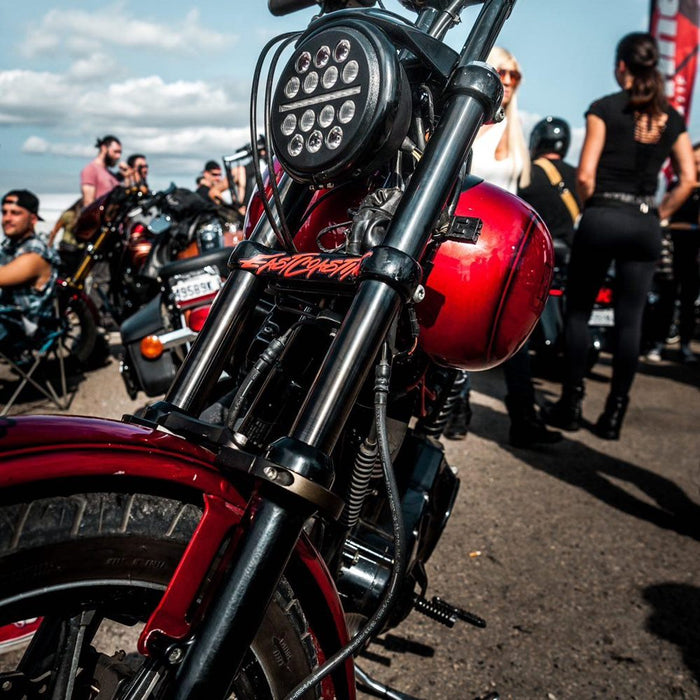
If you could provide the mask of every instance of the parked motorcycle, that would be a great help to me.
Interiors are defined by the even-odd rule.
[[[78,239],[88,243],[84,257],[74,274],[65,281],[68,286],[83,291],[97,263],[104,262],[110,268],[107,288],[97,287],[104,309],[115,322],[120,323],[153,298],[159,289],[158,275],[161,268],[175,259],[193,256],[224,245],[224,238],[237,226],[235,215],[231,216],[225,209],[205,200],[189,190],[173,186],[162,192],[152,194],[143,186],[136,185],[129,187],[118,187],[89,205],[80,216],[76,225],[75,234]]]
[[[544,310],[530,340],[533,369],[534,373],[545,373],[560,378],[564,347],[564,323],[566,307],[566,275],[569,251],[567,246],[560,241],[555,241],[555,264],[552,281]],[[614,325],[614,266],[611,266],[601,287],[598,292],[588,323],[591,344],[586,365],[589,372],[597,362],[601,352],[611,350],[611,336]]]
[[[0,687],[13,697],[140,698],[355,698],[357,683],[379,697],[402,697],[356,667],[353,657],[376,636],[417,610],[450,627],[460,619],[482,627],[483,619],[429,594],[426,565],[447,523],[459,484],[438,440],[455,397],[453,385],[460,369],[487,369],[510,357],[526,340],[544,307],[553,266],[552,241],[538,216],[521,200],[466,174],[464,164],[479,126],[496,117],[503,90],[498,74],[483,62],[515,0],[486,0],[459,55],[441,41],[471,0],[403,0],[418,16],[414,23],[382,10],[336,9],[316,17],[305,31],[279,39],[292,53],[277,77],[267,80],[268,182],[256,171],[259,193],[247,213],[247,240],[237,246],[229,262],[230,273],[164,400],[121,422],[72,417],[29,417],[1,423],[0,510],[0,626],[39,617],[44,619],[15,670],[0,672]],[[140,628],[138,654],[108,648],[97,634],[107,621]],[[214,400],[223,374],[234,381],[222,423],[199,418]],[[311,6],[310,0],[268,0],[274,14]],[[260,81],[264,56],[276,45],[270,41],[255,72]],[[250,124],[257,124],[255,87]],[[272,70],[282,57],[273,53]]]
[[[160,292],[120,326],[120,332],[123,351],[120,361],[120,373],[130,398],[135,399],[141,390],[149,397],[159,396],[165,392],[172,382],[188,350],[206,321],[211,305],[228,273],[226,265],[231,253],[231,246],[214,249],[202,255],[174,261],[162,267],[159,274]]]

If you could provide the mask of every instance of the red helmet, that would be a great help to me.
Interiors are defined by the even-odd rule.
[[[416,308],[421,328],[419,344],[435,361],[448,366],[471,370],[485,370],[505,361],[521,347],[533,329],[544,307],[553,271],[553,246],[548,230],[536,212],[520,199],[490,184],[471,179],[472,186],[462,193],[455,213],[456,217],[477,218],[482,221],[482,229],[476,243],[448,239],[439,245],[431,266],[427,266],[426,297]]]

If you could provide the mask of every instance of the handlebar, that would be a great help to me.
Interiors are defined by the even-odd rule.
[[[271,13],[276,16],[281,16],[304,9],[311,7],[317,4],[316,0],[268,0],[268,8]]]

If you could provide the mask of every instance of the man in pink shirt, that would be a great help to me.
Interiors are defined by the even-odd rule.
[[[96,146],[99,150],[97,155],[81,172],[80,182],[83,199],[83,206],[86,207],[98,198],[110,191],[119,184],[119,180],[109,169],[119,164],[120,171],[125,177],[128,173],[128,165],[119,163],[122,151],[121,142],[114,136],[108,135],[96,141]]]

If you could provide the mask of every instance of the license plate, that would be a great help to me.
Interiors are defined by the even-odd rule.
[[[603,308],[601,309],[593,309],[588,324],[591,326],[610,327],[614,326],[614,308]]]
[[[191,275],[175,278],[171,283],[171,288],[177,307],[182,308],[186,306],[191,306],[214,298],[222,284],[219,272],[199,271]]]

